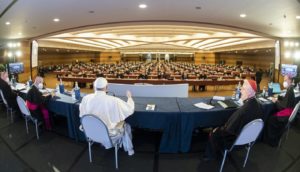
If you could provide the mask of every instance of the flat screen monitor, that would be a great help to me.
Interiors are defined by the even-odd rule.
[[[17,74],[25,72],[24,71],[24,64],[21,62],[17,62],[19,63],[9,63],[9,73],[12,74]]]
[[[297,75],[297,65],[286,64],[282,64],[281,67],[281,75],[288,75],[292,77],[298,76]]]

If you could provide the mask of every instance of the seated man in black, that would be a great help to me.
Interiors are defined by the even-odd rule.
[[[183,72],[181,76],[181,79],[184,80],[188,79],[188,76],[187,72]]]
[[[255,76],[256,83],[257,85],[257,89],[259,93],[260,91],[260,83],[262,79],[262,75],[263,75],[262,69],[258,69],[260,70],[256,71]]]
[[[99,72],[96,73],[96,77],[105,77],[103,73],[99,71]]]
[[[214,129],[210,134],[208,143],[206,148],[205,155],[205,160],[210,160],[216,158],[216,154],[218,151],[222,151],[226,148],[230,148],[241,131],[244,126],[248,123],[255,119],[262,118],[263,111],[261,106],[259,102],[255,99],[255,94],[257,90],[256,82],[253,80],[244,80],[244,83],[241,89],[241,99],[243,104],[238,110],[234,112],[225,124],[225,125]]]
[[[6,72],[1,72],[0,87],[0,88],[2,91],[4,97],[8,104],[8,106],[15,110],[17,110],[19,113],[19,108],[16,100],[17,94],[12,90],[10,85],[9,84],[9,80],[8,73]]]
[[[143,75],[142,72],[138,77],[138,79],[148,79],[148,76],[146,72],[145,71]]]
[[[287,89],[286,93],[284,97],[280,96],[277,97],[279,98],[273,98],[272,100],[275,104],[275,113],[271,116],[269,118],[266,125],[264,135],[264,141],[270,145],[273,146],[277,146],[281,137],[283,133],[289,117],[292,113],[295,102],[295,99],[294,88],[292,85],[292,78],[286,75],[284,78],[283,86]]]
[[[52,96],[48,93],[44,94],[39,91],[44,88],[43,79],[42,77],[38,76],[37,76],[34,83],[30,88],[27,93],[26,98],[26,104],[28,108],[32,113],[33,116],[39,120],[42,121],[42,116],[41,118],[40,112],[42,112],[42,114],[45,124],[45,126],[47,130],[51,130],[52,128],[50,120],[49,112],[48,111],[45,104],[48,102],[51,97]]]
[[[164,79],[165,77],[165,73],[163,72],[159,72],[158,75],[158,79]]]
[[[116,79],[117,78],[121,79],[124,78],[124,74],[122,72],[118,72],[116,75]]]
[[[201,71],[199,75],[198,79],[203,80],[201,79],[206,79],[207,77],[207,75],[202,72],[204,71]],[[205,85],[199,85],[199,91],[205,91]]]

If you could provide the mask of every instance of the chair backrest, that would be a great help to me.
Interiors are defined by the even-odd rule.
[[[234,143],[233,146],[236,145],[243,145],[254,142],[256,140],[260,133],[263,127],[264,123],[262,119],[256,119],[252,121],[245,125],[237,138]]]
[[[109,133],[107,127],[101,119],[94,115],[88,114],[87,115],[83,115],[81,118],[81,123],[85,134],[87,138],[95,142],[96,142],[100,143],[104,145],[108,145],[113,146],[112,143],[111,138],[110,140]]]
[[[31,116],[31,114],[27,106],[26,105],[25,101],[19,96],[17,96],[17,101],[19,108],[21,111],[21,113],[25,115],[26,116]]]
[[[0,90],[0,92],[2,100],[7,107],[8,107],[8,104],[3,94],[2,90]]]
[[[299,106],[300,106],[300,102],[298,102],[294,108],[289,118],[288,123],[291,123],[295,118],[298,112]]]

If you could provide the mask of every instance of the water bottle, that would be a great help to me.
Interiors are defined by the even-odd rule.
[[[78,82],[75,82],[74,94],[76,95],[74,95],[76,100],[79,100],[80,98],[80,87],[78,86]]]
[[[264,98],[268,96],[265,95],[267,94],[266,91],[266,87],[264,86],[263,88],[262,95]]]
[[[31,76],[29,76],[29,80],[27,82],[28,87],[32,86],[33,82],[31,79]]]
[[[12,86],[15,87],[16,85],[16,78],[15,80],[14,75],[12,75],[11,82]]]
[[[56,84],[56,92],[59,93],[59,84]]]
[[[236,89],[235,99],[238,101],[240,99],[241,95],[241,84],[240,81]]]
[[[71,96],[73,100],[76,100],[75,93],[75,89],[73,89],[71,93]]]
[[[268,96],[272,96],[273,92],[273,83],[272,82],[268,84]]]
[[[64,86],[62,80],[63,79],[60,79],[59,90],[59,91],[62,95],[64,92]]]

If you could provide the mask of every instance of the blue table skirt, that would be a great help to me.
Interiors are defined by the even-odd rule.
[[[203,102],[208,103],[210,98],[134,98],[135,103],[135,113],[125,120],[133,127],[159,130],[163,132],[160,144],[160,152],[168,153],[187,152],[189,151],[192,138],[193,130],[198,127],[214,127],[223,125],[227,121],[230,116],[236,109],[224,109],[217,104],[214,109],[208,110],[200,109],[194,106],[195,103]],[[80,101],[73,100],[70,95],[58,95],[50,100],[47,106],[49,110],[58,114],[65,116],[67,119],[69,137],[73,138],[77,140],[85,141],[85,136],[79,129],[80,122],[79,113],[79,105]],[[272,112],[274,107],[273,103],[267,102],[269,103],[263,103],[263,109],[264,113],[263,120],[265,121]],[[147,104],[155,104],[156,106],[154,111],[147,111],[146,108]],[[126,101],[127,97],[119,97]]]

